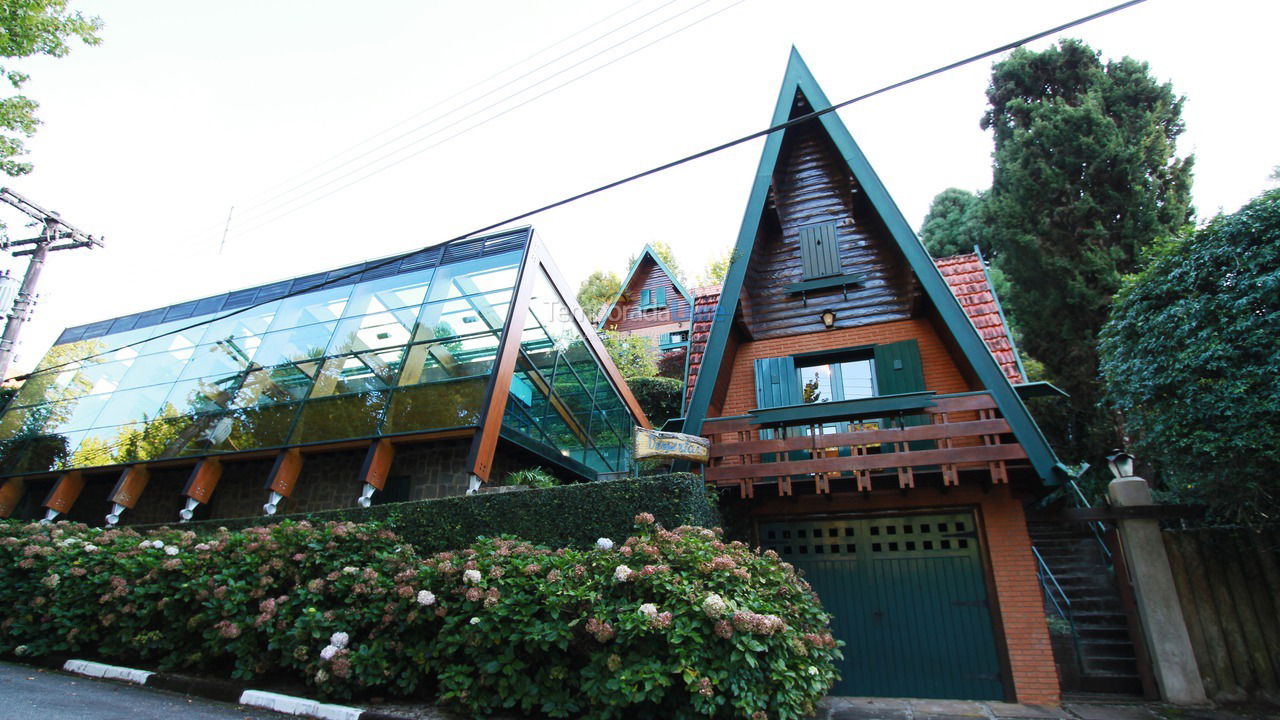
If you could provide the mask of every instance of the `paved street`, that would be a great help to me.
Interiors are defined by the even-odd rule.
[[[79,677],[22,665],[0,662],[0,716],[7,720],[280,720],[289,717],[277,713],[196,698],[191,698],[163,691],[113,682]]]

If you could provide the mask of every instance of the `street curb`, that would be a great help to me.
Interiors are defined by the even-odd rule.
[[[317,700],[267,691],[248,689],[229,681],[198,678],[167,673],[158,673],[78,659],[69,659],[61,664],[61,671],[88,677],[115,680],[220,701],[255,707],[285,714],[309,717],[319,720],[405,720],[405,716],[355,707],[324,703]]]

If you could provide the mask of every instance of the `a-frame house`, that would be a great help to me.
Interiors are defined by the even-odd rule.
[[[688,345],[693,296],[683,285],[676,274],[650,245],[646,245],[634,262],[622,284],[619,293],[604,310],[598,322],[599,329],[647,338],[656,354],[686,350]]]
[[[706,478],[733,496],[734,513],[754,542],[802,568],[831,613],[846,656],[836,694],[991,699],[1035,703],[1057,703],[1060,693],[1023,506],[1059,480],[1059,463],[1003,370],[839,118],[832,112],[768,135],[718,306],[705,337],[695,337],[684,432],[706,436],[713,442]],[[831,105],[794,49],[771,123],[777,125]]]

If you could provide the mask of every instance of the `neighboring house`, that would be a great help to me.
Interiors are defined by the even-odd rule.
[[[109,514],[123,522],[174,522],[183,517],[235,517],[276,511],[307,512],[373,502],[459,495],[513,469],[542,466],[567,479],[591,479],[629,469],[631,428],[648,422],[531,227],[433,246],[400,258],[374,261],[67,329],[0,417],[0,517],[56,517],[98,524]]]
[[[685,353],[688,347],[693,294],[686,290],[677,277],[650,246],[646,245],[632,266],[621,286],[619,294],[603,311],[598,324],[599,328],[625,335],[645,337],[650,343],[656,356],[671,352]]]
[[[1055,704],[1060,694],[1024,507],[1059,482],[1060,465],[1013,387],[1022,376],[979,258],[930,259],[836,113],[829,113],[768,136],[721,295],[696,296],[683,430],[713,440],[706,479],[731,494],[735,516],[753,544],[774,551],[802,570],[834,616],[834,629],[846,644],[837,695],[973,698]],[[772,121],[775,125],[831,106],[799,56],[793,51]]]

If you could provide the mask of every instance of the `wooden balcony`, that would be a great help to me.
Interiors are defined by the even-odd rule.
[[[871,491],[873,474],[896,473],[898,487],[905,490],[915,487],[916,472],[940,472],[944,487],[960,485],[960,470],[985,470],[991,483],[1008,483],[1008,463],[1026,460],[1026,452],[1013,438],[1009,423],[998,415],[996,403],[987,392],[948,395],[917,393],[753,411],[750,415],[709,419],[703,422],[702,435],[712,441],[706,479],[722,487],[738,486],[743,498],[753,497],[755,485],[765,481],[776,483],[780,495],[792,495],[792,482],[813,479],[817,493],[831,493],[833,481],[841,490]]]

